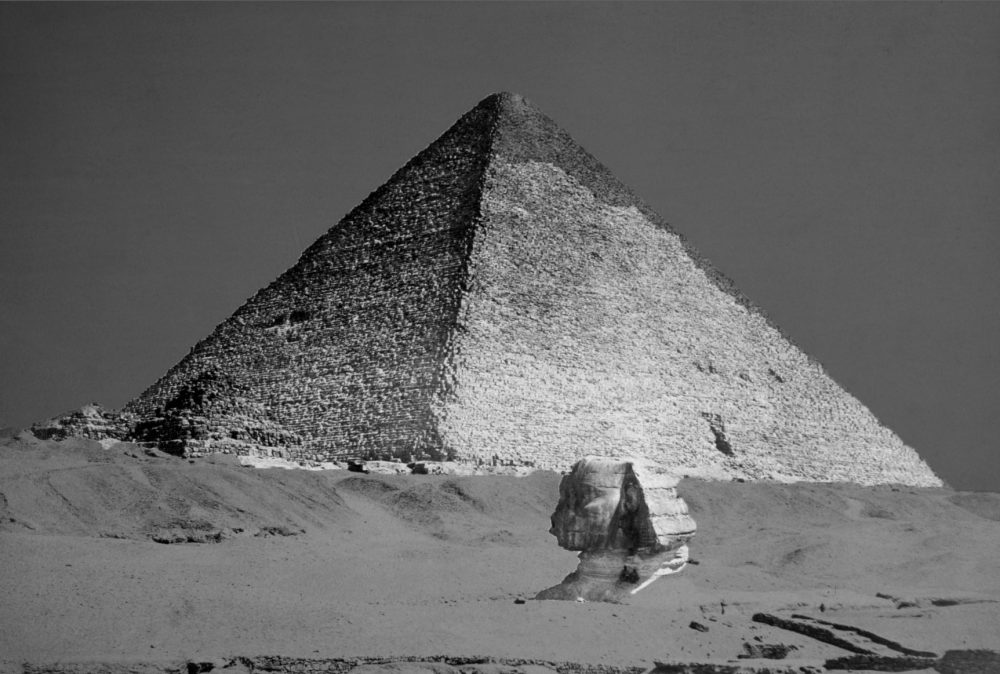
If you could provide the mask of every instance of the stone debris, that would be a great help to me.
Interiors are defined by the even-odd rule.
[[[854,655],[829,659],[824,662],[824,670],[829,671],[897,672],[913,672],[944,671],[936,668],[940,663],[937,658],[924,658],[893,656],[861,655]],[[973,670],[959,670],[964,674],[972,674]]]
[[[95,402],[44,421],[37,422],[30,427],[30,432],[36,437],[43,440],[51,439],[62,440],[71,437],[81,437],[99,441],[106,446],[105,441],[126,441],[131,435],[134,420],[128,416],[104,408]]]
[[[245,455],[237,457],[238,463],[245,466],[262,469],[267,468],[296,469],[320,471],[325,470],[342,470],[348,468],[343,462],[295,461],[278,457],[262,457]]]
[[[848,625],[837,623],[799,614],[793,614],[792,618],[800,621],[811,622],[828,627],[840,632],[858,636],[876,645],[907,656],[926,658],[933,658],[938,656],[933,652],[916,650],[906,647],[895,641],[880,636],[870,631]]]
[[[647,668],[635,666],[618,666],[598,663],[592,664],[516,658],[435,655],[431,656],[389,657],[360,657],[345,659],[310,659],[279,656],[234,657],[226,667],[242,665],[250,671],[261,672],[294,672],[300,674],[396,674],[409,671],[425,674],[644,674]]]
[[[792,651],[797,649],[795,645],[756,643],[751,643],[745,642],[743,645],[743,652],[736,657],[743,659],[784,659]]]
[[[550,533],[556,536],[560,547],[580,552],[578,568],[561,583],[538,594],[537,599],[565,599],[595,601],[619,601],[645,588],[659,577],[678,572],[686,566],[688,558],[688,542],[695,532],[696,526],[683,500],[676,493],[677,478],[658,467],[638,459],[611,459],[600,457],[589,457],[579,460],[560,483],[560,500],[552,516]]]
[[[347,460],[447,461],[476,466],[564,470],[586,455],[640,456],[669,467],[675,474],[726,479],[840,481],[938,486],[942,483],[917,455],[780,332],[769,319],[658,216],[546,116],[515,94],[496,94],[483,100],[307,249],[296,264],[248,300],[124,410],[121,422],[104,416],[39,432],[95,434],[148,443],[182,456],[224,453],[321,463]]]
[[[466,463],[446,461],[447,462],[419,462],[412,464],[412,473],[416,474],[439,475],[437,474],[454,475],[470,475],[475,474],[475,466]]]
[[[654,667],[643,674],[822,674],[825,670],[819,666],[796,664],[786,664],[770,663],[764,667],[756,664],[733,664],[725,662],[701,662],[697,663],[683,662],[662,662],[656,661]]]
[[[841,648],[855,654],[864,655],[876,655],[873,651],[866,647],[835,635],[829,630],[810,623],[787,619],[764,613],[757,613],[752,616],[752,621],[776,627],[807,636],[827,644]]]
[[[860,656],[869,656],[874,658],[899,659],[900,654],[908,658],[915,658],[925,661],[938,657],[937,653],[912,649],[868,631],[848,625],[835,623],[800,614],[793,614],[790,619],[764,613],[756,613],[751,617],[754,622],[765,624],[807,636],[827,644],[835,646]]]

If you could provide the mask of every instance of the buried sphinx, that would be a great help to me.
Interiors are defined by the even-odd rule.
[[[599,601],[619,601],[643,589],[660,577],[681,571],[688,562],[688,542],[695,532],[696,526],[683,500],[676,493],[678,478],[649,463],[640,460],[588,457],[578,461],[560,483],[560,498],[552,519],[551,533],[556,536],[561,547],[579,552],[579,567],[560,583],[539,593],[535,599],[553,599]]]

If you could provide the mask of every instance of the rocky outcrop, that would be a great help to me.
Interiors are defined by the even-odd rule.
[[[619,601],[646,587],[659,577],[680,571],[688,562],[688,542],[695,532],[696,526],[683,500],[676,493],[677,478],[662,469],[640,460],[587,457],[577,462],[560,483],[560,499],[552,518],[550,533],[556,536],[560,546],[568,550],[580,551],[578,568],[558,585],[541,592],[535,598],[599,601]]]
[[[29,430],[36,437],[44,440],[49,439],[60,440],[70,437],[80,437],[96,440],[112,440],[125,441],[132,437],[135,420],[132,416],[105,409],[96,403],[92,403],[58,416],[33,424]]]

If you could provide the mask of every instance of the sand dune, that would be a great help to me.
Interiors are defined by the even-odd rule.
[[[577,564],[573,554],[558,548],[546,529],[558,495],[558,474],[541,472],[525,477],[394,476],[247,468],[223,458],[190,462],[124,444],[107,449],[89,441],[43,442],[19,437],[0,445],[0,657],[13,672],[23,663],[147,663],[155,669],[190,661],[223,663],[237,656],[251,658],[232,667],[262,668],[267,656],[297,657],[301,671],[331,658],[358,658],[369,667],[382,667],[370,658],[451,656],[648,668],[655,662],[733,663],[749,643],[795,646],[784,660],[739,660],[740,666],[820,667],[825,660],[851,654],[816,639],[752,620],[755,613],[796,616],[855,626],[913,649],[943,654],[950,649],[1000,648],[1000,495],[907,487],[683,481],[679,488],[698,524],[691,564],[682,574],[659,581],[626,604],[517,601],[557,582]]]

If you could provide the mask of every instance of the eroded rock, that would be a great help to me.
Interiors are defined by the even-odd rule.
[[[30,431],[35,437],[44,440],[50,439],[61,440],[71,437],[81,437],[99,441],[104,440],[123,441],[129,439],[135,421],[130,415],[108,410],[96,403],[92,403],[43,421],[37,422],[31,426]]]
[[[588,457],[578,461],[560,483],[560,500],[552,516],[550,533],[556,536],[560,546],[569,550],[580,551],[578,568],[558,585],[540,592],[536,598],[600,601],[619,601],[644,588],[661,576],[679,572],[688,562],[688,543],[697,528],[684,502],[676,493],[677,477],[650,463],[634,459]]]

